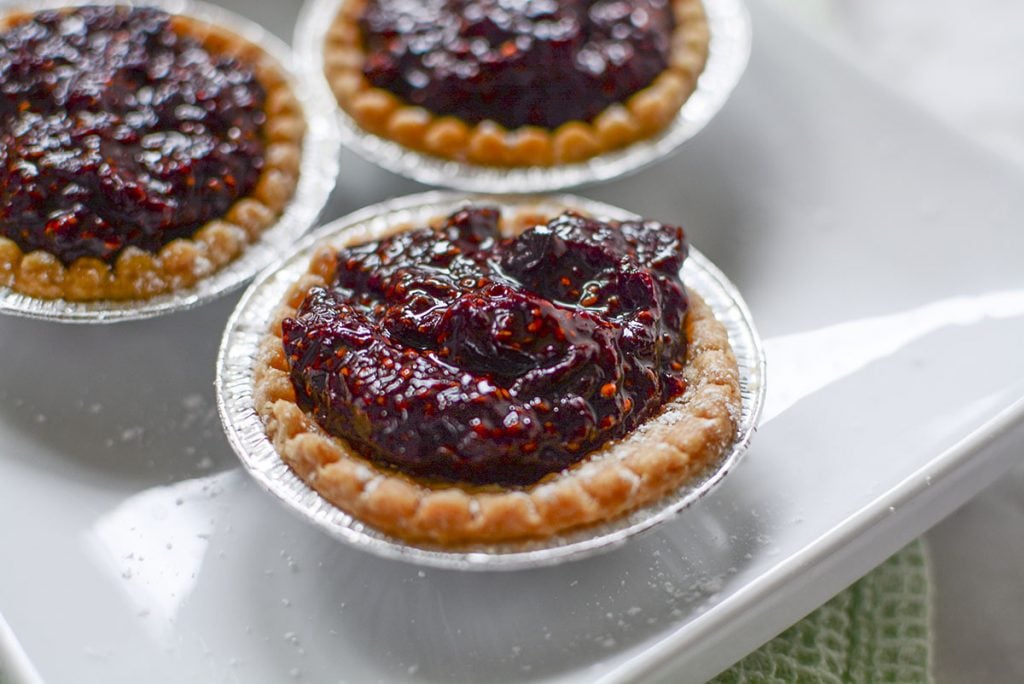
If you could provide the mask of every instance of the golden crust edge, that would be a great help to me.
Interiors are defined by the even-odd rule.
[[[321,250],[312,261],[311,271],[292,285],[273,317],[270,331],[262,341],[255,368],[254,405],[279,456],[306,482],[329,502],[365,523],[404,540],[453,547],[545,537],[613,519],[657,500],[721,457],[734,441],[741,406],[739,371],[725,328],[698,294],[689,290],[690,306],[685,323],[688,342],[686,362],[687,391],[623,439],[602,447],[578,464],[527,488],[501,490],[424,482],[377,466],[355,452],[345,440],[326,434],[314,420],[297,406],[283,353],[280,322],[292,315],[311,286],[325,285],[329,272],[327,251]]]
[[[266,93],[266,120],[262,128],[266,137],[265,166],[251,194],[236,201],[224,216],[209,222],[197,230],[193,237],[174,240],[153,254],[134,247],[124,249],[112,265],[92,257],[81,257],[66,266],[45,249],[25,253],[12,239],[0,236],[0,285],[35,298],[84,302],[89,301],[147,299],[160,294],[189,287],[218,270],[236,257],[279,217],[297,187],[305,123],[299,102],[289,85],[284,69],[261,48],[226,28],[181,15],[170,15],[173,29],[199,39],[210,52],[234,54],[251,65]],[[0,31],[33,17],[33,12],[13,12],[0,20]]]
[[[677,26],[673,33],[669,67],[647,87],[630,96],[625,102],[609,106],[591,122],[570,121],[553,130],[528,125],[510,131],[490,120],[471,126],[454,117],[434,114],[423,108],[405,104],[388,91],[372,86],[361,73],[363,57],[356,21],[366,0],[345,0],[328,31],[324,47],[324,73],[339,105],[364,129],[410,148],[445,159],[499,167],[545,166],[580,162],[654,136],[666,128],[693,92],[708,58],[709,34],[707,20],[701,0],[672,0]]]

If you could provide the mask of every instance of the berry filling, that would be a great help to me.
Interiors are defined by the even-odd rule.
[[[369,0],[359,22],[366,56],[364,74],[371,84],[440,115],[453,115],[471,124],[490,119],[508,128],[533,125],[553,129],[570,120],[589,121],[609,106],[648,86],[667,67],[674,21],[670,0]]]
[[[440,227],[405,231],[383,240],[339,250],[332,283],[310,290],[295,316],[283,322],[283,342],[298,403],[330,433],[344,439],[371,460],[414,476],[479,484],[526,485],[568,467],[608,441],[622,437],[683,392],[684,322],[688,302],[679,274],[687,250],[683,229],[648,221],[604,222],[568,212],[509,239],[499,235],[500,213],[492,208],[467,208],[449,217]]]
[[[158,10],[113,6],[85,6],[73,9],[41,12],[0,33],[0,234],[14,241],[25,252],[42,249],[68,264],[81,257],[96,257],[111,264],[127,245],[154,252],[175,238],[188,237],[209,221],[223,216],[236,200],[253,192],[263,166],[264,91],[251,69],[226,56],[210,55],[197,40],[175,32],[169,15]]]

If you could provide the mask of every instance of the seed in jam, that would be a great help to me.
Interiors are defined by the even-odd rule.
[[[38,13],[0,33],[0,234],[14,241],[23,251],[46,250],[68,265],[79,257],[95,257],[110,263],[128,245],[152,252],[174,239],[190,236],[206,223],[224,215],[236,200],[253,192],[263,165],[264,92],[252,70],[231,57],[211,55],[197,40],[175,32],[169,15],[159,10],[118,6],[86,6]]]
[[[373,86],[390,91],[407,102],[440,115],[453,115],[471,124],[490,119],[508,128],[535,125],[553,129],[570,120],[590,121],[613,103],[620,102],[651,84],[655,77],[667,68],[675,20],[668,0],[369,0],[359,21],[365,53],[364,75]]]
[[[369,459],[414,476],[479,484],[526,485],[581,460],[587,453],[630,432],[685,389],[682,368],[687,343],[682,329],[688,302],[679,273],[687,251],[683,229],[649,221],[604,222],[569,211],[510,239],[500,236],[500,212],[492,208],[468,208],[451,215],[440,227],[409,230],[377,242],[339,249],[332,283],[309,292],[294,317],[283,321],[283,342],[298,403],[330,433],[346,440]]]

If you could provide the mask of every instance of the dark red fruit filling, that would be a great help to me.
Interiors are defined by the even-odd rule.
[[[212,56],[194,39],[178,35],[169,25],[170,17],[159,10],[88,6],[68,11],[44,11],[0,34],[0,234],[14,240],[24,252],[42,248],[67,264],[80,257],[97,257],[111,263],[126,245],[153,252],[175,238],[189,236],[208,221],[223,216],[234,201],[252,192],[263,165],[264,92],[250,69],[227,57]]]
[[[588,452],[627,433],[684,390],[682,372],[686,343],[682,328],[688,301],[679,274],[687,249],[682,229],[653,222],[605,223],[569,212],[509,240],[498,236],[499,211],[475,207],[453,214],[441,228],[410,230],[379,242],[339,250],[333,285],[311,290],[295,316],[283,322],[284,344],[299,405],[312,413],[327,431],[348,441],[369,458],[412,475],[481,484],[526,485],[578,461]]]
[[[674,20],[669,0],[399,0],[370,0],[360,22],[367,57],[363,73],[374,86],[390,91],[406,101],[439,114],[450,114],[471,123],[489,119],[511,128],[529,124],[552,129],[570,120],[590,121],[605,108],[648,86],[667,67]]]

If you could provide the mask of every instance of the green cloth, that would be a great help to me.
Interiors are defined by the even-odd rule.
[[[832,600],[713,680],[715,684],[863,683],[888,682],[906,684],[931,682],[930,661],[930,582],[927,552],[923,541],[918,540],[906,547]]]

